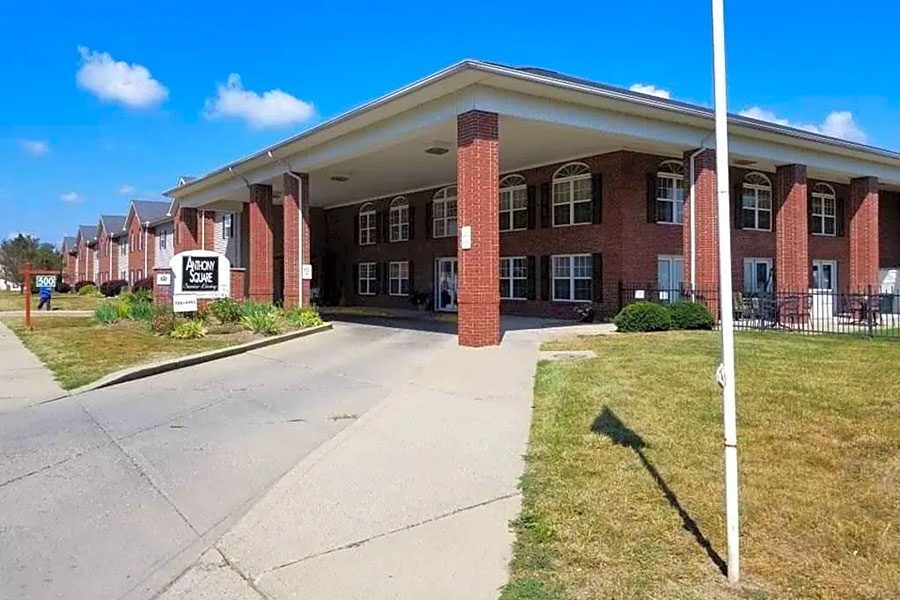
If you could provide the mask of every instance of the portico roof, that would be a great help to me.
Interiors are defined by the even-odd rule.
[[[714,147],[714,121],[712,108],[664,99],[542,69],[466,60],[250,155],[168,190],[165,195],[187,206],[203,206],[217,201],[243,199],[246,182],[278,184],[285,169],[310,173],[313,203],[330,204],[454,180],[454,152],[443,164],[422,154],[427,146],[455,146],[457,114],[476,109],[500,114],[501,170],[526,168],[535,164],[623,148],[674,156],[692,148]],[[777,164],[806,163],[812,175],[840,181],[863,175],[878,177],[882,186],[900,190],[900,153],[737,115],[729,115],[732,159],[771,169]],[[349,173],[349,185],[334,185],[332,178]],[[421,177],[406,176],[401,170],[419,169]]]

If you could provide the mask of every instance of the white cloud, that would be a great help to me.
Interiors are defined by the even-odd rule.
[[[46,141],[40,140],[29,140],[22,140],[21,144],[24,152],[33,157],[39,157],[48,153],[50,149],[49,145]]]
[[[757,106],[753,106],[747,109],[740,111],[740,115],[781,125],[800,129],[850,141],[864,143],[867,139],[867,135],[855,121],[851,111],[833,111],[827,115],[821,124],[810,124],[794,123],[787,119],[779,117],[772,111]]]
[[[665,99],[671,99],[671,92],[665,89],[659,88],[651,84],[635,83],[628,88],[632,91],[659,97]]]
[[[153,77],[148,69],[142,65],[116,61],[107,53],[96,52],[79,45],[78,50],[81,56],[81,65],[75,77],[79,86],[91,92],[102,100],[118,102],[133,108],[147,108],[163,102],[168,96],[169,90]]]
[[[227,83],[217,85],[217,97],[206,99],[204,113],[209,118],[240,118],[253,128],[277,127],[298,124],[312,119],[315,115],[315,109],[312,104],[299,99],[279,89],[270,90],[261,94],[244,89],[240,76],[235,73],[229,75]]]
[[[117,193],[121,195],[132,195],[136,193],[136,188],[129,184],[123,184],[118,188]]]
[[[83,196],[75,191],[71,191],[61,195],[60,200],[67,203],[77,203],[83,201]]]

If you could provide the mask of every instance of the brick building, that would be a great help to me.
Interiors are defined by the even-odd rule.
[[[130,204],[123,226],[127,259],[127,267],[124,278],[131,284],[152,275],[155,264],[156,247],[159,243],[155,236],[154,225],[168,221],[169,202],[138,200],[133,200]]]
[[[65,236],[62,241],[60,249],[63,259],[63,263],[62,280],[67,283],[71,284],[75,282],[77,270],[76,264],[77,260],[77,238],[73,236]]]
[[[714,121],[711,109],[624,90],[543,70],[464,61],[253,155],[169,190],[182,247],[218,247],[206,238],[219,214],[232,214],[235,254],[246,297],[306,304],[314,291],[322,302],[350,305],[411,307],[411,300],[422,300],[430,309],[458,311],[460,344],[485,345],[498,342],[500,313],[573,317],[577,308],[590,302],[607,316],[618,310],[620,284],[717,288]],[[735,287],[751,293],[763,290],[854,289],[881,284],[883,269],[900,266],[900,154],[732,114],[729,124]],[[303,264],[312,264],[312,280],[301,278]]]
[[[96,282],[98,285],[111,280],[120,279],[119,259],[120,255],[120,245],[125,239],[124,223],[126,218],[121,215],[100,215],[97,226],[97,242],[96,249],[98,269]]]
[[[96,282],[96,270],[98,261],[96,255],[96,246],[97,242],[96,235],[96,226],[90,225],[80,225],[76,237],[76,246],[75,277],[73,282],[84,281]]]

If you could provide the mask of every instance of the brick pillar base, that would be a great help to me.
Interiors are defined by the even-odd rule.
[[[284,308],[293,308],[299,305],[300,291],[302,285],[302,306],[310,306],[310,280],[301,280],[301,264],[310,263],[309,200],[309,175],[298,173],[293,175],[285,173],[283,177],[283,184],[285,192],[284,199],[283,238],[284,242]],[[299,238],[302,227],[302,261]],[[300,205],[303,210],[302,223],[300,217]]]
[[[230,295],[232,299],[239,301],[245,300],[246,298],[245,288],[246,284],[246,270],[242,268],[232,268],[230,274]]]
[[[253,184],[250,188],[250,194],[251,200],[248,207],[249,219],[249,254],[248,259],[249,299],[257,301],[272,302],[274,293],[273,270],[273,246],[272,217],[273,206],[271,185]]]
[[[714,314],[718,315],[718,296],[719,290],[718,257],[716,155],[713,149],[704,149],[694,159],[694,179],[690,182],[690,158],[694,151],[686,152],[684,156],[684,169],[686,180],[694,189],[695,215],[691,214],[689,193],[685,203],[683,233],[684,282],[689,287],[691,280],[691,246],[690,223],[693,218],[695,230],[696,289],[702,295],[702,299]],[[723,217],[728,219],[729,215]]]
[[[851,292],[865,292],[869,286],[879,290],[879,195],[876,177],[862,177],[851,180],[849,210],[850,219],[849,234],[849,284]]]
[[[460,228],[470,226],[472,231],[472,248],[467,250],[458,249],[459,278],[458,287],[458,342],[464,346],[486,346],[500,344],[499,254],[499,131],[497,114],[478,111],[471,111],[458,116],[457,184],[458,188],[458,223]]]
[[[158,268],[153,270],[152,276],[154,281],[153,290],[153,300],[156,305],[171,305],[173,302],[173,285],[164,286],[156,284],[156,274],[167,273],[170,275],[170,283],[173,278],[172,270],[167,268]]]
[[[775,179],[775,221],[774,225],[776,241],[775,270],[775,283],[779,292],[805,294],[809,288],[810,268],[808,249],[808,206],[806,169],[804,165],[792,164],[777,167]]]

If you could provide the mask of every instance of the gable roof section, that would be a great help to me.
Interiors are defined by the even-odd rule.
[[[163,221],[169,219],[168,213],[170,202],[164,201],[132,200],[128,212],[123,222],[123,229],[127,228],[133,215],[136,216],[141,224],[151,224]]]
[[[78,230],[77,239],[78,243],[84,242],[87,243],[92,243],[96,241],[97,229],[96,225],[80,225]]]
[[[99,219],[97,232],[99,236],[102,231],[106,231],[110,237],[120,237],[124,232],[124,226],[126,217],[123,215],[101,215]]]
[[[64,253],[73,252],[77,251],[77,238],[74,236],[64,236],[61,246],[61,251]]]

